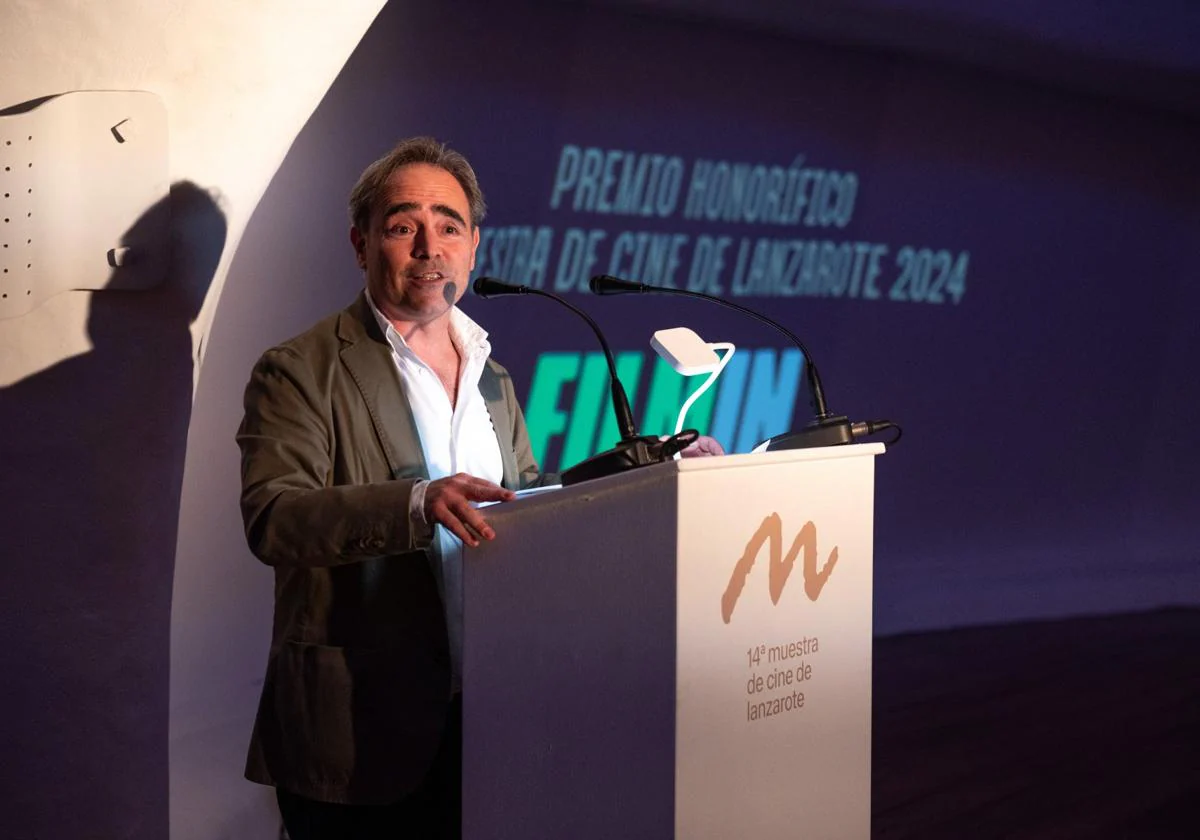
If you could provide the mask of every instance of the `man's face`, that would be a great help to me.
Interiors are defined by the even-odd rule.
[[[359,266],[366,271],[366,284],[378,308],[390,320],[424,325],[443,317],[464,294],[479,240],[479,230],[471,226],[468,199],[456,178],[447,171],[426,163],[403,166],[391,175],[372,214],[367,231],[351,228],[351,239]]]

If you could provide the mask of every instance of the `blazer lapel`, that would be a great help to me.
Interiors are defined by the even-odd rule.
[[[502,459],[503,486],[514,490],[519,489],[519,481],[518,468],[513,447],[513,434],[510,417],[499,375],[495,371],[490,361],[485,363],[480,379],[480,391],[483,396],[497,439]]]
[[[362,396],[376,433],[381,443],[393,478],[429,478],[418,429],[391,356],[391,351],[367,302],[362,293],[341,315],[338,324],[338,334],[343,343],[340,356]],[[513,433],[509,410],[500,378],[490,361],[484,364],[479,386],[496,435],[502,461],[502,485],[511,489],[519,489],[520,478],[513,446]]]
[[[382,334],[364,295],[359,296],[341,315],[338,324],[338,334],[343,343],[340,356],[361,394],[374,429],[380,441],[393,478],[429,478],[418,431],[398,373],[391,357],[391,351]]]

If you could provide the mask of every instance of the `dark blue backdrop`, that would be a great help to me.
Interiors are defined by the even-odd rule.
[[[877,626],[880,631],[1196,600],[1194,511],[1200,508],[1189,424],[1200,408],[1195,378],[1198,245],[1197,124],[1188,117],[926,59],[611,10],[542,4],[489,7],[467,3],[451,9],[386,7],[298,140],[255,215],[234,265],[213,331],[238,328],[247,307],[280,305],[254,298],[254,275],[267,270],[295,276],[299,294],[319,283],[332,300],[349,300],[360,284],[346,239],[345,196],[360,169],[402,136],[431,133],[466,153],[477,169],[491,207],[486,226],[553,229],[546,288],[551,288],[567,229],[603,229],[608,247],[622,230],[687,234],[681,279],[698,235],[878,243],[886,247],[877,300],[849,296],[741,297],[737,301],[769,313],[802,335],[819,361],[832,408],[855,418],[888,417],[904,425],[904,441],[877,463]],[[775,225],[604,214],[551,205],[556,169],[567,145],[678,157],[685,168],[683,195],[697,159],[807,167],[855,174],[854,210],[843,228]],[[653,329],[680,324],[751,350],[786,346],[778,336],[729,312],[678,299],[600,299],[569,293],[604,325],[618,349],[645,353]],[[511,369],[522,399],[530,393],[541,353],[594,351],[587,328],[541,300],[467,301],[464,307],[489,329],[497,357]],[[904,246],[970,254],[960,301],[895,301],[888,296]],[[285,302],[263,345],[307,326],[289,321]],[[781,411],[774,432],[808,419],[802,395],[794,418]],[[635,403],[645,404],[649,373],[634,383]],[[554,468],[563,438],[551,436],[546,458]],[[557,407],[570,415],[575,391],[567,385]]]

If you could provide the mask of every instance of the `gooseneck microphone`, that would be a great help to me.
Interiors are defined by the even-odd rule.
[[[485,299],[509,295],[533,295],[554,300],[577,314],[589,324],[604,352],[610,375],[612,401],[621,438],[613,448],[599,453],[561,472],[561,479],[564,486],[669,460],[698,437],[697,430],[686,430],[664,440],[654,436],[638,436],[627,394],[617,375],[615,361],[610,347],[597,323],[583,311],[558,295],[528,286],[512,284],[492,277],[480,276],[474,282],[472,288],[476,295]]]
[[[609,345],[595,321],[583,311],[559,296],[526,286],[508,283],[492,277],[480,276],[474,282],[472,287],[475,294],[484,299],[508,295],[531,294],[542,296],[555,300],[573,311],[585,320],[592,329],[601,345],[609,367],[613,406],[622,440],[636,438],[637,434],[632,412],[626,391],[617,376],[614,358]]]
[[[895,443],[900,437],[900,427],[890,421],[880,420],[853,423],[845,416],[833,416],[828,410],[819,373],[810,353],[799,337],[781,324],[753,310],[716,296],[684,289],[649,285],[602,274],[590,277],[589,288],[595,294],[600,296],[639,293],[669,294],[708,300],[747,315],[774,328],[787,337],[803,354],[806,376],[814,419],[800,430],[775,436],[765,442],[766,451],[807,448],[845,444],[886,429],[896,429],[896,434],[890,442]]]

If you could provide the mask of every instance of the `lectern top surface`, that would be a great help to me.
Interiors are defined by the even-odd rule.
[[[624,493],[635,487],[671,481],[673,476],[700,472],[733,469],[750,469],[779,465],[877,456],[885,452],[884,443],[869,443],[763,453],[755,453],[674,460],[601,478],[594,479],[563,488],[559,485],[522,492],[514,502],[496,504],[490,508],[489,516],[519,515],[518,511],[528,514],[550,505],[570,504],[577,499],[586,499],[613,492]]]
[[[712,457],[688,458],[674,462],[680,472],[687,471],[734,468],[805,461],[815,461],[880,455],[885,452],[885,445],[879,441],[870,443],[787,450],[763,453],[753,453]]]

